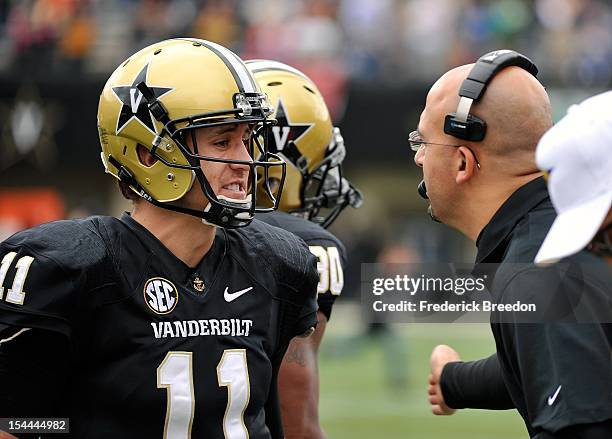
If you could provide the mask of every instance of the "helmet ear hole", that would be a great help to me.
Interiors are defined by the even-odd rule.
[[[279,179],[275,177],[270,177],[269,180],[270,188],[273,194],[275,194],[277,193],[280,186],[280,179]]]
[[[141,144],[137,144],[137,153],[139,161],[142,165],[148,168],[152,167],[157,161],[157,158],[151,154],[149,150]]]
[[[268,186],[271,193],[273,195],[276,197],[278,194],[278,190],[280,187],[280,179],[270,176],[267,181],[268,181]],[[263,176],[259,176],[259,182],[263,187]]]

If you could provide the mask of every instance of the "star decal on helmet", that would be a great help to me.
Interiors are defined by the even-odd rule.
[[[290,142],[296,143],[314,124],[292,124],[288,119],[282,99],[279,99],[277,109],[275,114],[278,124],[272,127],[275,148],[277,150],[273,152],[282,152],[289,143]]]
[[[117,123],[116,134],[120,133],[127,124],[134,119],[139,122],[148,129],[151,133],[156,134],[154,122],[144,97],[137,87],[139,83],[144,82],[151,90],[156,98],[159,98],[165,94],[173,90],[173,88],[150,86],[147,82],[147,77],[148,65],[147,63],[136,77],[131,85],[111,87],[113,92],[122,105]]]

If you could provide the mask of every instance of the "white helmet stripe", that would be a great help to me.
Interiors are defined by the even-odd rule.
[[[227,59],[240,79],[244,88],[244,92],[251,93],[258,91],[254,80],[244,63],[236,54],[222,46],[212,42],[201,40],[203,45],[212,49],[213,48],[225,58]]]
[[[250,93],[258,92],[258,88],[255,81],[242,60],[234,53],[228,49],[220,45],[206,40],[194,38],[179,38],[181,39],[198,43],[215,53],[224,62],[231,72],[241,92]]]
[[[255,59],[253,60],[247,60],[245,63],[250,70],[254,74],[263,71],[274,70],[278,70],[290,72],[295,74],[304,78],[310,82],[314,82],[302,72],[286,64],[279,62],[270,60],[260,59]]]

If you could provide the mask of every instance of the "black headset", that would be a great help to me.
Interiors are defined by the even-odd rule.
[[[520,67],[537,78],[538,68],[529,58],[517,52],[510,50],[498,50],[486,54],[479,58],[462,84],[459,91],[460,100],[456,112],[445,115],[444,132],[458,138],[475,142],[484,140],[486,132],[486,122],[476,116],[469,114],[472,104],[482,98],[488,84],[497,73],[505,68],[512,66]]]
[[[529,58],[517,52],[510,50],[498,50],[485,54],[479,58],[462,84],[458,93],[460,100],[456,112],[445,115],[444,132],[457,138],[474,142],[482,141],[486,134],[487,122],[469,113],[473,103],[481,99],[489,83],[498,72],[510,66],[520,67],[537,78],[538,68]],[[424,198],[428,199],[424,180],[418,186],[418,193]]]

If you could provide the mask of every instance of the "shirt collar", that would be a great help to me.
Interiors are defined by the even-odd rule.
[[[225,230],[219,227],[216,228],[216,235],[211,247],[198,264],[194,267],[189,267],[177,257],[145,227],[135,220],[134,220],[129,212],[125,212],[121,217],[121,221],[130,229],[136,233],[141,239],[145,240],[150,251],[170,262],[182,272],[187,273],[199,270],[203,272],[206,271],[211,271],[210,266],[212,266],[212,272],[216,269],[227,252],[227,240],[225,236]]]
[[[503,204],[497,211],[489,222],[483,229],[477,238],[476,245],[478,249],[476,260],[476,264],[489,262],[494,263],[501,262],[500,258],[507,245],[507,239],[510,234],[518,222],[533,208],[549,197],[546,184],[542,176],[525,184],[515,191]]]

